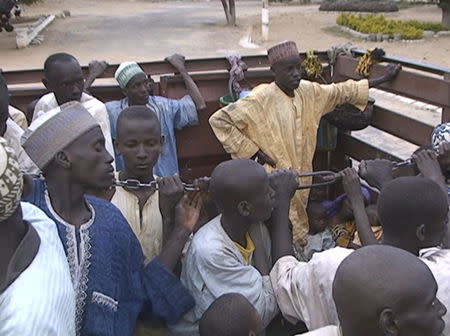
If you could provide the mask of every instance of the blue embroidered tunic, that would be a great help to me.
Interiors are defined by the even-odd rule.
[[[138,241],[122,214],[115,206],[104,200],[89,196],[84,197],[92,213],[91,219],[78,228],[66,222],[56,214],[52,207],[44,180],[35,179],[33,183],[33,191],[25,200],[34,204],[43,210],[57,224],[58,232],[66,253],[76,294],[76,321],[77,335],[113,336],[132,335],[135,327],[137,318],[144,306],[152,318],[162,319],[170,324],[176,322],[179,317],[194,306],[194,302],[188,291],[181,285],[180,281],[155,258],[144,267],[144,257]]]
[[[154,174],[158,176],[171,176],[178,172],[178,166],[177,151],[175,133],[175,129],[181,129],[187,126],[198,125],[198,117],[195,104],[190,96],[186,95],[180,99],[170,99],[158,96],[150,96],[146,106],[156,113],[161,125],[161,131],[164,138],[164,142],[162,152],[154,168]],[[116,140],[117,132],[117,120],[119,115],[124,109],[128,107],[128,98],[105,103],[109,115],[111,134],[112,138]],[[115,159],[117,172],[124,169],[122,156],[116,155]]]

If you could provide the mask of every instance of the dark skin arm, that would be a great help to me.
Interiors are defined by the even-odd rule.
[[[194,230],[199,218],[203,198],[202,197],[201,192],[193,192],[184,195],[178,203],[175,209],[175,221],[174,228],[168,237],[167,241],[163,247],[159,257],[160,263],[170,270],[173,271],[179,260],[183,249],[190,235]]]
[[[368,83],[370,88],[379,86],[379,85],[392,80],[395,78],[401,69],[401,65],[397,64],[392,64],[392,63],[387,65],[385,73],[382,76],[368,80]]]
[[[174,54],[164,59],[169,63],[179,72],[182,77],[186,87],[188,94],[190,95],[196,106],[197,110],[201,110],[206,109],[206,104],[204,99],[200,92],[198,87],[188,73],[185,67],[185,56],[178,54]]]
[[[84,84],[84,91],[89,92],[89,89],[95,80],[97,78],[102,75],[108,66],[109,65],[106,61],[102,60],[94,60],[89,63],[89,72]]]
[[[159,205],[163,221],[163,246],[168,240],[170,235],[174,228],[175,222],[175,208],[180,199],[183,197],[184,192],[184,188],[181,180],[178,175],[174,175],[158,179],[159,195]]]
[[[372,230],[365,208],[363,197],[361,191],[361,187],[358,175],[353,168],[345,168],[341,173],[343,180],[342,182],[344,190],[350,202],[355,220],[356,227],[360,237],[361,242],[363,246],[369,245],[378,244],[378,242]]]
[[[290,202],[298,186],[298,173],[292,170],[285,169],[275,171],[270,174],[270,178],[271,186],[274,190],[276,194],[275,199],[276,197],[275,207],[270,220],[270,226],[272,242],[272,257],[274,263],[283,256],[293,255],[292,244],[292,235],[291,226],[289,218]]]

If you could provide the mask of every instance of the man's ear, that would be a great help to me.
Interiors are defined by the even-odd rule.
[[[416,228],[416,237],[417,237],[419,241],[423,242],[425,239],[425,226],[423,223]]]
[[[61,151],[57,153],[54,158],[54,162],[58,165],[63,168],[68,169],[71,167],[71,163],[66,153],[67,152]]]
[[[238,203],[237,207],[238,211],[241,216],[246,217],[250,215],[250,211],[251,209],[250,204],[246,201],[242,201]]]
[[[389,336],[397,336],[400,334],[396,319],[394,312],[391,309],[387,308],[380,313],[379,318],[379,327],[382,335]]]

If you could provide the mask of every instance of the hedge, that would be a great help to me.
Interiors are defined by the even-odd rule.
[[[450,26],[445,26],[440,23],[430,22],[424,22],[416,20],[395,20],[387,19],[382,15],[376,15],[372,14],[366,15],[357,15],[349,13],[341,13],[337,19],[337,24],[345,26],[362,33],[371,34],[384,34],[393,36],[395,34],[399,34],[401,39],[414,40],[423,38],[425,30],[434,32],[450,30]]]
[[[323,1],[318,10],[323,11],[335,11],[358,12],[368,12],[372,13],[387,12],[395,12],[400,11],[398,7],[395,3],[391,2],[369,1],[356,1],[353,0],[349,1]]]

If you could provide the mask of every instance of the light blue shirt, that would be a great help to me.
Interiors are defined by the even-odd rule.
[[[170,99],[158,96],[149,96],[149,100],[146,106],[156,113],[161,125],[161,131],[164,138],[164,142],[162,152],[154,168],[154,174],[158,176],[169,176],[178,173],[178,165],[175,129],[181,129],[187,126],[198,125],[198,117],[195,104],[189,95],[186,95],[180,99]],[[119,115],[124,109],[128,107],[128,97],[122,99],[105,103],[108,113],[111,127],[111,135],[114,140],[117,136],[117,120]],[[124,166],[122,156],[115,154],[116,168],[119,172]]]

